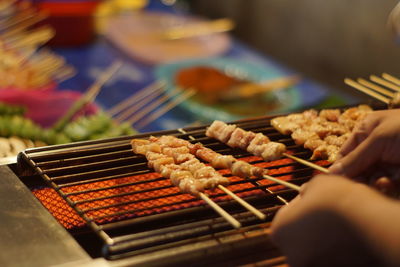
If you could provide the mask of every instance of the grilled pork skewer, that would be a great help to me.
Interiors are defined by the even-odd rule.
[[[154,142],[154,138],[152,141],[147,140],[133,139],[131,143],[134,152],[140,154],[145,155],[148,161],[149,166],[166,178],[169,178],[174,185],[180,188],[181,191],[187,193],[197,196],[206,189],[214,189],[220,184],[226,185],[229,184],[229,179],[221,175],[212,168],[205,165],[195,158],[192,154],[186,153],[182,153],[184,147],[168,147],[159,143]]]
[[[291,114],[287,116],[277,117],[271,120],[271,125],[277,130],[283,134],[290,134],[295,141],[295,143],[313,151],[312,159],[326,159],[330,162],[336,161],[340,148],[349,136],[356,123],[373,110],[368,105],[360,105],[360,106],[347,109],[343,113],[338,109],[326,109],[319,112],[312,110],[308,110],[301,113]]]
[[[286,146],[284,144],[276,142],[272,142],[269,138],[261,133],[255,133],[250,131],[246,131],[240,128],[235,125],[229,125],[221,121],[216,120],[207,128],[206,135],[210,137],[214,138],[224,143],[233,148],[240,148],[249,152],[256,156],[260,156],[266,161],[270,161],[275,160],[281,158],[286,150]]]
[[[205,189],[205,187],[202,183],[204,179],[201,175],[205,175],[204,170],[197,170],[194,174],[190,171],[190,166],[189,164],[185,166],[174,164],[175,161],[179,162],[184,160],[186,158],[188,162],[194,159],[187,155],[183,155],[179,153],[180,146],[176,144],[171,147],[155,143],[148,140],[133,139],[131,142],[132,148],[135,153],[145,155],[149,162],[149,167],[153,168],[163,176],[170,179],[172,183],[180,188],[183,192],[187,192],[200,197],[235,228],[241,228],[241,223],[234,218],[219,206],[206,195],[200,191]],[[217,178],[219,183],[229,183],[228,179],[219,175]],[[175,157],[173,157],[160,153],[163,151]],[[212,172],[208,168],[206,171]]]
[[[259,167],[254,166],[245,161],[239,160],[230,155],[223,155],[212,150],[206,147],[200,143],[192,144],[188,141],[172,136],[162,136],[158,138],[154,137],[150,137],[149,141],[154,141],[160,143],[166,143],[173,144],[177,147],[178,145],[182,149],[186,148],[192,155],[198,157],[206,162],[210,163],[213,168],[219,169],[227,169],[231,170],[232,175],[244,178],[253,176],[260,177],[267,173],[267,170]]]
[[[218,166],[225,166],[230,163],[232,158],[235,162],[230,166],[238,173],[243,174],[253,169],[258,171],[260,176],[264,169],[253,166],[246,162],[237,160],[230,156],[225,156],[215,152],[210,149],[206,148],[199,143],[195,145],[193,145],[188,141],[171,136],[162,136],[158,138],[151,136],[148,141],[154,142],[160,145],[163,153],[174,158],[176,163],[181,163],[182,166],[196,175],[197,177],[199,174],[204,175],[204,170],[207,169],[208,175],[212,177],[207,181],[218,178],[216,182],[220,182],[223,179],[228,179],[221,176],[214,168],[206,166],[193,156],[197,155],[208,156],[207,158],[210,159],[209,155],[214,154],[213,161],[217,160]],[[263,220],[267,217],[262,213],[251,205],[233,193],[221,183],[216,186],[230,196],[240,204],[259,218]],[[245,164],[238,165],[240,162]],[[249,168],[248,166],[252,167],[254,168]]]

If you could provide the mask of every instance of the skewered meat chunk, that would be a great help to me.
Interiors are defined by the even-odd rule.
[[[368,105],[360,105],[357,107],[350,108],[341,113],[339,109],[328,109],[322,110],[318,113],[314,110],[309,110],[302,113],[292,114],[275,118],[271,120],[271,124],[275,129],[284,134],[291,134],[291,136],[297,145],[304,145],[304,147],[313,151],[312,159],[322,158],[323,159],[327,159],[332,162],[337,159],[340,148],[348,138],[352,130],[360,119],[362,119],[373,110]]]
[[[247,149],[247,151],[254,154],[258,156],[260,156],[262,152],[262,149],[260,149],[261,146],[270,142],[270,139],[266,136],[261,133],[259,133],[255,135],[255,136],[248,146]]]
[[[214,168],[223,168],[230,169],[233,175],[239,176],[244,178],[254,176],[260,177],[267,172],[265,169],[258,167],[252,165],[244,161],[238,160],[233,157],[234,156],[228,155],[223,155],[216,152],[208,148],[204,147],[196,151],[196,155],[205,161],[210,162]]]
[[[320,158],[325,159],[326,159],[330,162],[332,162],[336,161],[340,148],[337,146],[333,145],[329,145],[325,143],[325,144],[318,146],[313,152],[313,154],[311,158],[312,160]]]
[[[270,142],[270,143],[263,145],[263,151],[261,155],[261,156],[264,160],[265,161],[271,161],[276,160],[281,158],[283,154],[286,150],[286,146],[284,144],[276,142]]]
[[[209,126],[206,132],[206,135],[217,139],[224,143],[226,143],[229,139],[234,131],[236,127],[236,125],[228,125],[221,121],[216,120]]]
[[[327,136],[324,140],[327,144],[331,145],[335,145],[339,147],[341,147],[349,137],[350,135],[350,133],[349,132],[339,136],[333,135]]]
[[[315,134],[316,135],[311,136],[310,139],[306,140],[304,144],[304,147],[313,151],[319,147],[319,146],[324,145],[325,145],[325,143],[319,136]]]
[[[345,126],[344,126],[334,122],[323,121],[319,123],[314,123],[307,127],[306,129],[310,131],[315,133],[323,139],[324,138],[329,135],[341,135],[349,131],[348,130]]]
[[[152,142],[147,140],[141,141],[135,139],[130,142],[134,151],[138,151],[144,154],[148,160],[148,165],[163,176],[170,179],[171,183],[179,187],[182,192],[189,193],[196,196],[205,189],[212,189],[220,185],[224,185],[229,184],[229,179],[221,175],[212,168],[205,165],[193,157],[184,157],[190,159],[178,165],[177,160],[186,154],[179,154],[179,151],[189,151],[188,147],[181,148],[178,144],[182,145],[187,144],[185,140],[176,140],[173,138],[161,138],[151,137]],[[161,153],[154,152],[149,149],[157,150],[161,150]],[[169,155],[163,154],[164,152],[169,153]],[[173,146],[174,147],[168,146],[168,144]],[[191,156],[193,155],[186,153]]]
[[[281,133],[285,135],[289,135],[290,134],[298,127],[298,123],[291,121],[289,118],[285,117],[281,116],[283,117],[277,117],[271,120],[271,122],[270,122],[273,127]]]
[[[334,122],[338,122],[338,120],[341,114],[341,111],[338,109],[323,109],[325,110],[321,110],[319,114],[319,117],[326,119],[328,121]]]
[[[262,157],[265,161],[270,161],[278,159],[282,157],[282,153],[286,152],[286,148],[284,144],[279,143],[275,142],[271,142],[269,138],[260,133],[258,133],[247,148],[247,151],[253,154],[254,155]]]
[[[311,131],[307,129],[300,128],[295,131],[291,135],[294,140],[296,144],[301,145],[305,144],[307,140],[314,139],[318,138],[319,140],[320,138],[316,133]]]
[[[241,149],[246,150],[246,149],[254,138],[255,138],[256,134],[250,131],[246,131],[240,128],[236,128],[232,134],[230,138],[227,143],[227,145],[233,148],[237,148],[236,147]]]
[[[304,111],[303,113],[297,113],[286,116],[277,117],[271,120],[271,125],[277,130],[281,133],[286,135],[290,134],[300,127],[311,124],[314,119],[318,118],[318,114],[315,110],[311,109],[311,110]]]
[[[206,130],[206,135],[217,139],[220,141],[225,143],[232,147],[236,147],[241,148],[246,150],[254,155],[262,157],[267,161],[273,160],[281,158],[283,154],[286,150],[286,146],[284,144],[273,142],[266,136],[261,133],[256,134],[250,131],[246,131],[235,126],[235,131],[231,135],[229,141],[224,141],[226,136],[222,133],[227,129],[232,129],[231,125],[226,124],[220,121],[216,121]],[[218,130],[218,133],[213,131]]]

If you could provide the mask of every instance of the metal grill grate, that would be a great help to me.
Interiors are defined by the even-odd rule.
[[[85,224],[103,241],[103,256],[109,259],[119,259],[129,256],[139,256],[156,252],[159,257],[165,252],[173,249],[177,251],[182,248],[189,252],[196,243],[198,249],[208,249],[237,241],[266,235],[268,224],[275,212],[288,200],[294,197],[296,193],[272,182],[256,178],[244,179],[232,176],[226,169],[220,172],[231,179],[231,183],[228,188],[269,216],[267,222],[263,222],[243,208],[220,190],[207,192],[212,199],[242,223],[243,228],[239,230],[232,230],[231,226],[221,218],[201,200],[187,194],[183,194],[167,180],[149,169],[145,157],[132,153],[129,141],[133,137],[122,137],[112,139],[68,144],[27,150],[20,155],[20,161],[26,163],[45,179],[50,188],[33,190],[38,198],[54,193],[54,189],[69,205],[63,211],[55,212],[58,208],[52,208],[56,218],[62,216],[73,219],[64,224],[67,228],[78,228]],[[198,142],[222,154],[229,154],[261,167],[268,168],[271,175],[300,185],[309,179],[313,174],[312,170],[289,159],[283,159],[267,163],[260,158],[249,155],[247,152],[231,148],[215,140],[205,136],[205,126],[153,133],[150,135],[172,135],[194,142]],[[239,127],[256,132],[262,132],[272,140],[284,143],[293,154],[306,159],[311,153],[294,144],[290,137],[282,135],[269,126],[269,117],[235,122]],[[134,136],[134,138],[147,138],[150,134]],[[326,161],[318,161],[319,165],[327,165]]]

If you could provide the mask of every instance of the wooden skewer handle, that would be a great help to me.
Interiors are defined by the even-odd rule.
[[[300,163],[312,168],[320,171],[324,173],[329,173],[329,171],[328,169],[313,163],[303,159],[297,157],[286,153],[283,153],[283,155]]]
[[[266,219],[266,215],[261,212],[247,202],[241,198],[225,187],[221,185],[219,185],[218,188],[220,189],[237,201],[240,204],[255,215],[262,220],[264,220]]]
[[[263,175],[263,178],[277,183],[281,185],[283,185],[291,189],[298,191],[300,191],[300,186],[298,186],[292,183],[284,181],[280,179],[278,179],[268,175]]]
[[[238,221],[224,210],[219,206],[212,200],[206,195],[204,193],[200,193],[200,197],[209,205],[219,214],[228,222],[235,228],[237,229],[241,227],[241,223]]]

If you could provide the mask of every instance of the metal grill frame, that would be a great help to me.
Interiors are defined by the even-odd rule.
[[[224,201],[219,203],[223,208],[233,212],[234,217],[240,220],[244,226],[241,230],[234,230],[221,218],[205,205],[114,222],[104,224],[100,224],[87,216],[69,196],[62,191],[63,186],[59,184],[74,176],[73,180],[80,181],[85,178],[104,172],[107,176],[100,178],[105,180],[120,177],[124,177],[151,172],[148,168],[144,157],[136,155],[131,151],[129,141],[133,138],[146,138],[150,136],[173,135],[189,141],[200,142],[206,146],[222,154],[231,154],[237,158],[242,158],[250,155],[246,152],[230,148],[216,140],[205,136],[205,130],[208,125],[194,127],[100,140],[80,142],[61,145],[30,149],[20,153],[18,157],[18,165],[28,164],[38,174],[85,220],[87,226],[104,242],[102,252],[103,256],[108,259],[121,259],[134,256],[139,260],[135,263],[140,263],[140,256],[147,254],[154,259],[154,252],[158,254],[157,260],[163,254],[159,251],[170,251],[171,247],[177,251],[181,247],[185,247],[187,252],[194,246],[193,241],[199,241],[205,246],[196,248],[209,250],[216,247],[231,249],[232,242],[237,243],[234,236],[240,235],[239,242],[243,244],[243,235],[252,235],[253,244],[258,243],[254,241],[263,235],[263,244],[268,231],[268,223],[262,222],[250,213],[239,208],[237,204],[232,201]],[[311,152],[299,146],[295,145],[291,137],[282,135],[270,126],[272,116],[231,122],[244,129],[263,133],[268,136],[271,140],[285,143],[292,152],[298,157],[307,158]],[[259,196],[246,198],[246,200],[254,204],[271,219],[275,213],[284,203],[285,199],[292,199],[296,194],[293,190],[285,189],[273,192],[268,189],[278,184],[260,185],[258,177],[244,180],[253,184],[255,189],[263,189],[264,198],[268,200],[268,205],[261,201]],[[172,218],[189,215],[196,218],[196,214],[206,214],[201,220],[188,222],[182,225],[173,225],[154,230],[114,237],[110,237],[110,232],[131,227],[144,225],[151,222],[151,216],[156,216],[158,220],[167,221]],[[299,185],[310,179],[314,172],[309,168],[292,161],[286,165],[274,166],[268,169],[275,169],[287,166],[292,166],[296,169],[288,173],[282,173],[277,176],[293,175],[297,178],[290,181]],[[117,170],[132,167],[123,165],[133,159],[139,159],[138,171],[132,173],[126,172],[116,175],[113,168],[103,169],[114,165]],[[79,167],[83,167],[87,171],[74,173]],[[209,240],[215,239],[221,240],[218,245]],[[147,241],[156,246],[142,246]],[[62,164],[73,164],[63,169]],[[68,173],[57,177],[57,174],[64,172]],[[85,160],[90,160],[90,164],[85,164]],[[104,160],[97,162],[91,162],[97,159]],[[74,175],[67,174],[73,170]]]

